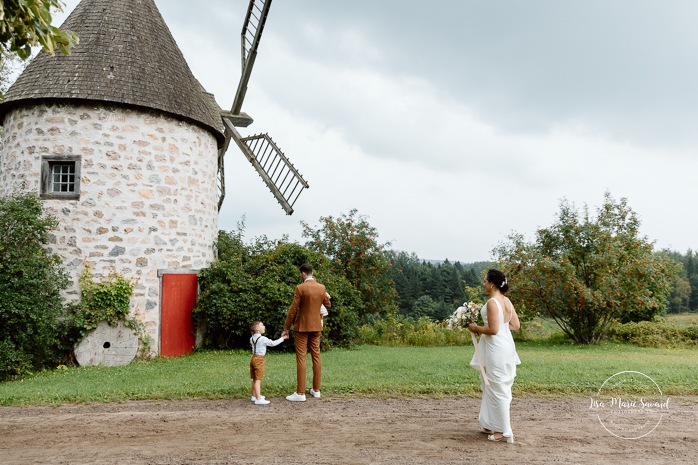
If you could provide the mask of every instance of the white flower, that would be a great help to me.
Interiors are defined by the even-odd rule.
[[[463,304],[463,306],[457,308],[448,321],[448,327],[451,329],[455,328],[462,329],[466,328],[471,323],[476,322],[479,314],[479,305],[471,301]]]

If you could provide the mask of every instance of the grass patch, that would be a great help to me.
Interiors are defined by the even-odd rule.
[[[698,313],[669,314],[655,322],[645,322],[621,324],[617,323],[611,326],[607,335],[607,340],[618,342],[628,342],[638,346],[653,347],[688,347],[698,345]],[[537,317],[524,323],[520,331],[512,332],[517,343],[524,341],[549,340],[560,341],[568,338],[552,318],[544,317]]]
[[[250,395],[249,356],[247,351],[196,352],[188,356],[135,362],[125,367],[69,367],[37,374],[22,380],[0,384],[0,405],[54,405],[66,403],[119,402],[131,400],[152,400],[198,398],[243,398]],[[548,341],[519,342],[517,346],[522,361],[514,387],[514,395],[532,394],[543,395],[594,394],[607,378],[620,371],[639,371],[653,378],[666,395],[698,395],[698,348],[662,349],[611,343],[583,346]],[[354,395],[378,397],[420,397],[479,396],[478,373],[467,366],[474,351],[472,345],[442,347],[395,347],[361,346],[355,349],[337,349],[323,353],[323,393],[331,396]],[[270,397],[283,397],[295,389],[295,354],[271,351],[267,356],[267,370],[262,386],[263,394]]]
[[[665,321],[670,324],[681,327],[687,327],[693,325],[698,325],[698,313],[681,313],[677,314],[669,314],[664,317]]]

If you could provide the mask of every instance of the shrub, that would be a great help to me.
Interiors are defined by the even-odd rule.
[[[617,341],[629,342],[636,345],[642,346],[661,347],[687,345],[694,345],[698,344],[698,325],[692,325],[685,327],[681,327],[661,322],[655,322],[644,321],[613,325],[608,332],[610,338]]]
[[[57,219],[44,213],[42,204],[36,196],[28,193],[16,193],[9,197],[0,199],[0,380],[56,364],[69,353],[70,342],[66,336],[69,329],[65,319],[61,291],[67,287],[69,281],[58,256],[47,251],[44,246],[48,243],[49,232],[57,227]]]
[[[243,244],[242,233],[220,232],[218,241],[219,259],[199,274],[201,290],[194,313],[195,324],[204,330],[204,348],[247,348],[249,344],[249,324],[258,319],[265,323],[268,337],[273,338],[280,336],[296,285],[300,283],[299,266],[304,263],[313,263],[316,279],[325,285],[332,298],[332,306],[326,319],[323,334],[323,346],[348,346],[354,344],[358,336],[358,320],[357,311],[360,301],[358,293],[341,274],[334,273],[327,259],[323,255],[286,240],[271,241],[264,237],[258,238],[249,245]],[[291,349],[293,344],[283,344],[286,351]]]
[[[396,315],[362,325],[359,331],[362,343],[367,344],[387,346],[439,346],[462,345],[471,343],[470,331],[455,329],[449,329],[446,322],[435,322],[427,317],[415,319],[401,315]]]

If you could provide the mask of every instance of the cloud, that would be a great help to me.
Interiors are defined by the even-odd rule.
[[[600,204],[607,189],[617,198],[626,196],[643,221],[642,231],[661,246],[684,250],[695,245],[696,221],[689,211],[696,196],[698,95],[693,88],[698,78],[698,66],[690,58],[698,53],[698,34],[693,24],[698,4],[691,1],[652,2],[644,0],[565,2],[554,0],[524,2],[451,0],[437,3],[413,0],[330,2],[322,0],[297,0],[273,3],[243,109],[256,120],[244,133],[269,132],[312,186],[299,197],[293,217],[287,217],[244,157],[232,146],[226,157],[227,195],[220,217],[221,229],[233,229],[244,214],[248,237],[264,235],[302,241],[300,220],[316,225],[321,216],[338,215],[356,207],[392,246],[428,258],[447,258],[468,261],[488,259],[491,248],[513,231],[530,235],[538,228],[552,224],[561,198],[594,207]],[[224,109],[230,108],[240,75],[239,36],[248,1],[209,0],[194,8],[184,0],[170,0],[157,3],[194,73]]]
[[[695,121],[698,95],[691,90],[698,77],[698,65],[688,58],[698,52],[698,36],[690,19],[698,14],[698,3],[687,1],[673,1],[668,4],[648,1],[624,0],[612,2],[597,1],[583,2],[535,1],[447,1],[436,4],[422,1],[342,2],[301,1],[274,6],[265,40],[274,35],[294,54],[333,68],[369,68],[378,74],[405,75],[428,81],[450,99],[465,103],[479,118],[507,132],[546,132],[559,123],[583,123],[618,140],[635,140],[642,144],[679,146],[696,143],[696,131],[686,121]],[[264,53],[277,47],[265,42]]]

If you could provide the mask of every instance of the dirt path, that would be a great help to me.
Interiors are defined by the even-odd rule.
[[[639,440],[621,440],[605,430],[589,407],[589,399],[582,397],[548,399],[536,397],[515,398],[512,407],[512,423],[517,440],[516,444],[490,443],[477,430],[478,398],[388,400],[326,397],[319,400],[310,399],[305,403],[291,403],[276,397],[269,406],[255,406],[246,400],[210,400],[124,403],[81,406],[0,408],[0,464],[363,464],[458,464],[463,463],[506,464],[666,464],[677,465],[698,463],[698,397],[672,399],[671,409],[652,433]]]

